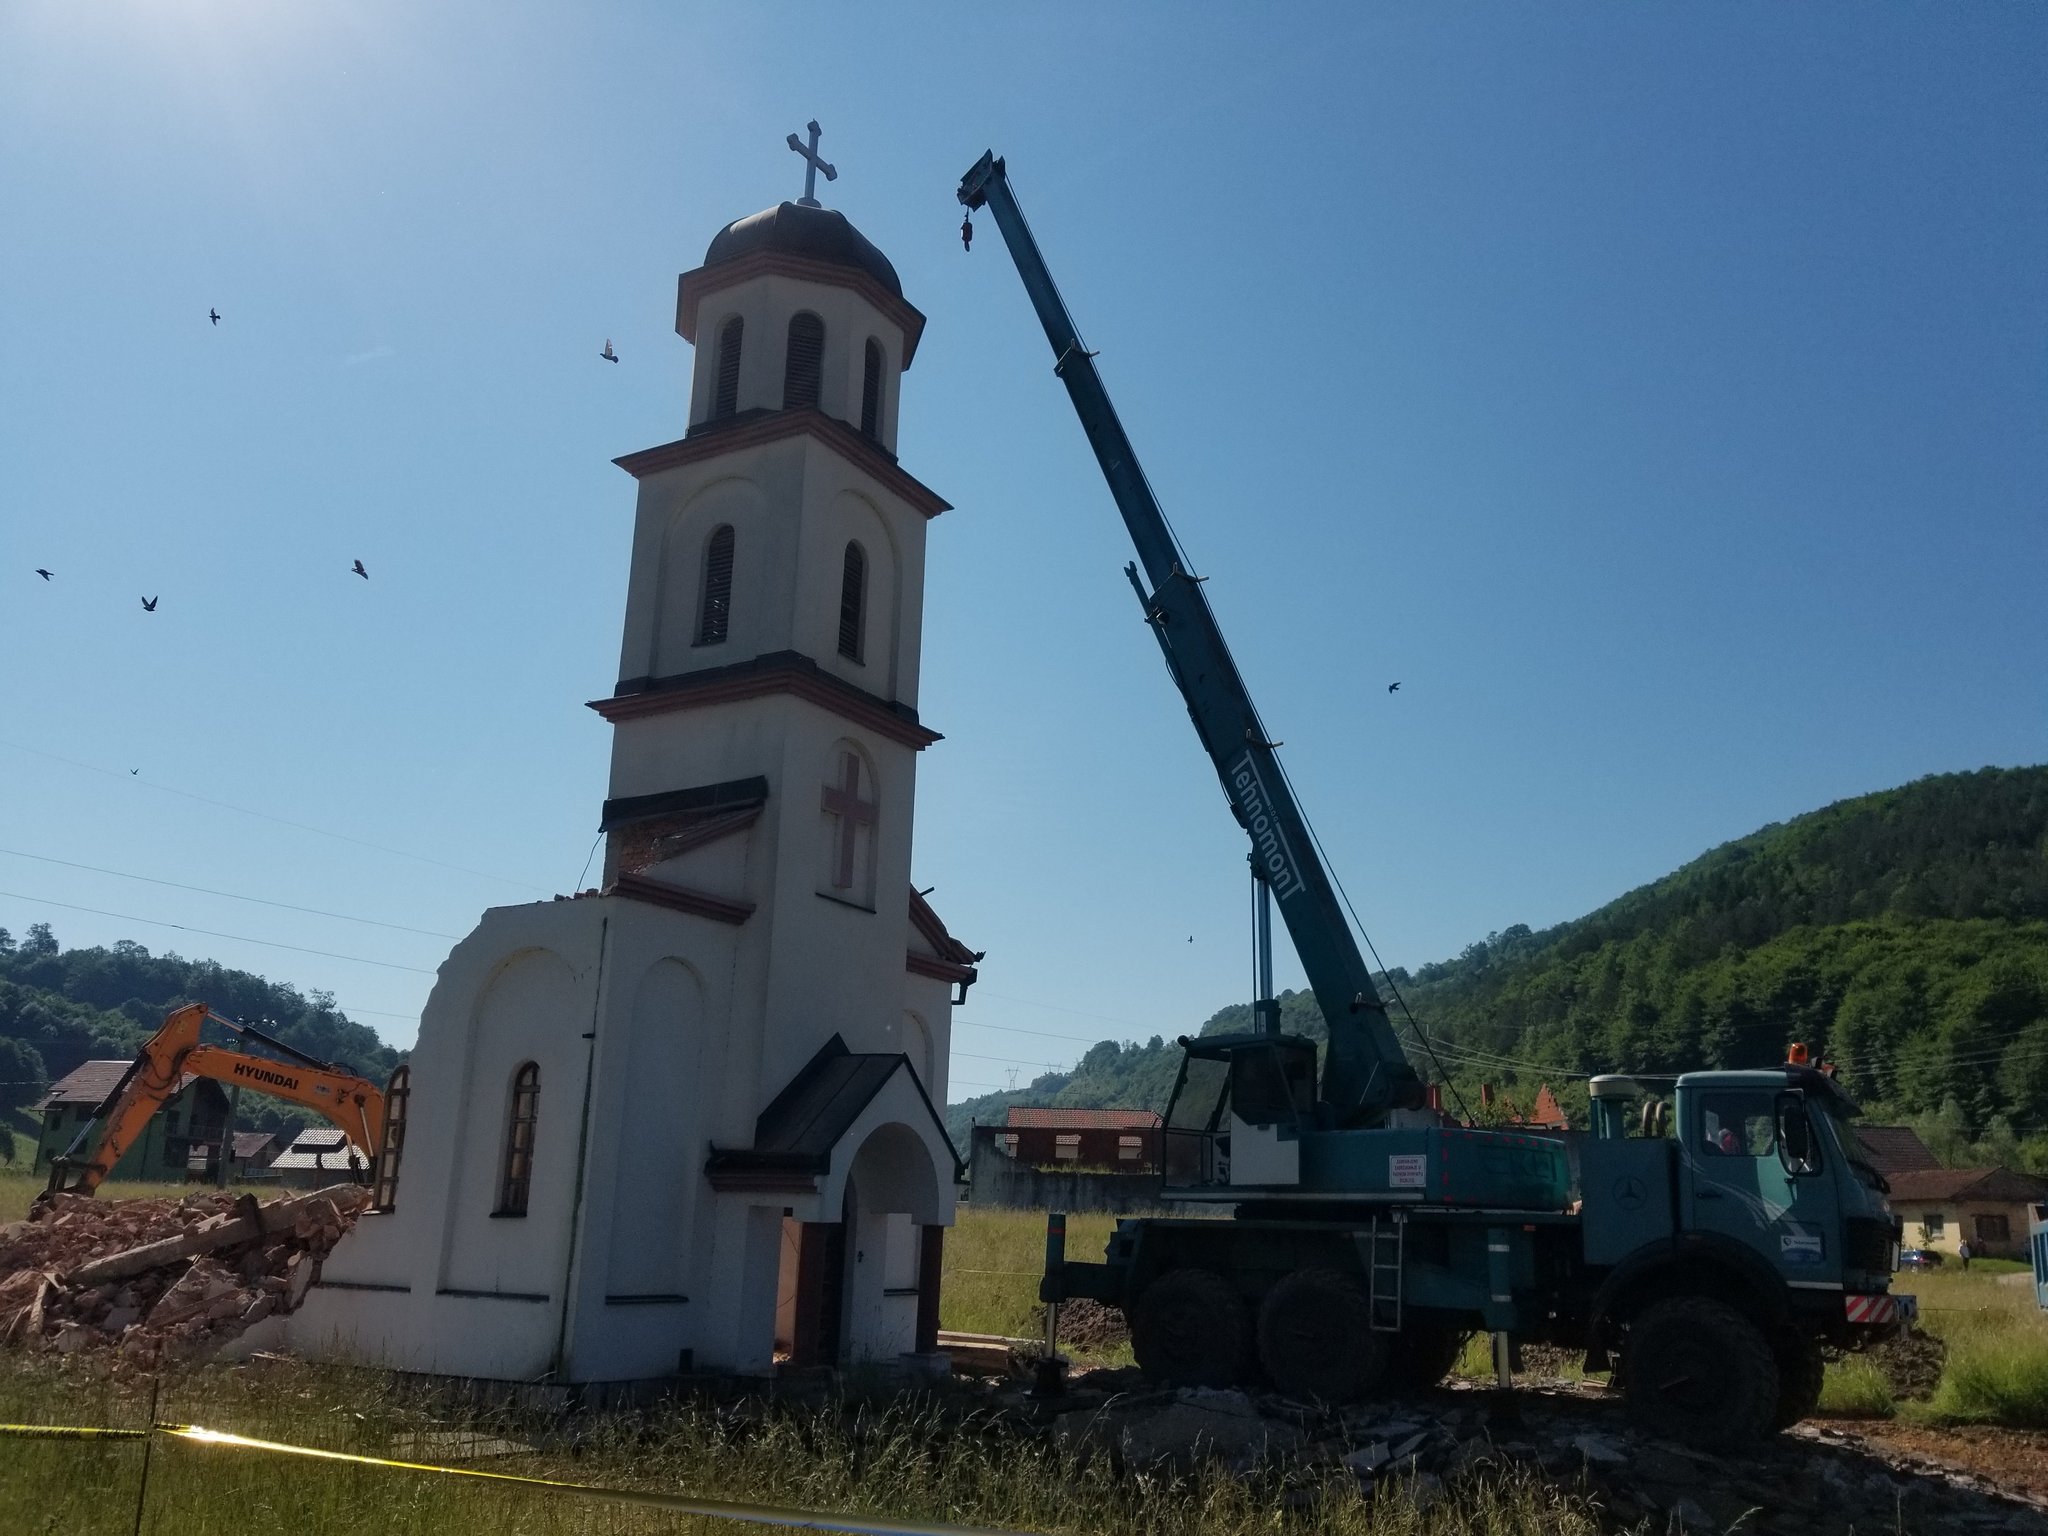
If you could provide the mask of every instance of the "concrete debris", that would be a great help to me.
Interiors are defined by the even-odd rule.
[[[67,1354],[98,1347],[117,1348],[122,1359],[142,1366],[204,1358],[265,1317],[295,1310],[318,1273],[320,1263],[368,1204],[367,1190],[342,1184],[296,1197],[266,1202],[216,1191],[174,1198],[115,1201],[65,1193],[30,1219],[0,1227],[0,1343]]]
[[[1864,1536],[1877,1531],[1967,1530],[2009,1536],[2048,1536],[2048,1502],[1994,1488],[1980,1477],[1819,1426],[1801,1426],[1740,1455],[1722,1458],[1653,1438],[1636,1427],[1612,1393],[1593,1385],[1518,1388],[1509,1404],[1489,1390],[1455,1384],[1408,1401],[1327,1411],[1267,1394],[1153,1389],[1131,1368],[1078,1372],[1064,1401],[1042,1407],[1013,1387],[997,1395],[1077,1449],[1110,1454],[1127,1465],[1189,1466],[1214,1460],[1236,1475],[1278,1475],[1309,1500],[1319,1477],[1347,1477],[1371,1493],[1396,1490],[1426,1507],[1460,1484],[1519,1470],[1580,1487],[1603,1509],[1603,1526],[1668,1533],[1741,1531],[1746,1536]]]

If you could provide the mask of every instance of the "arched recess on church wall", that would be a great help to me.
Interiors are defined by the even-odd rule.
[[[850,737],[841,737],[833,743],[820,766],[820,834],[815,866],[818,891],[874,911],[876,895],[876,870],[880,844],[883,791],[874,758],[864,745]],[[848,758],[858,765],[855,784],[849,787]]]
[[[445,1194],[450,1203],[443,1263],[448,1286],[497,1290],[548,1290],[551,1243],[538,1238],[539,1231],[567,1221],[573,1187],[582,1061],[581,1022],[589,1010],[570,962],[552,949],[529,946],[503,958],[478,994],[469,1035],[455,1163]],[[529,1061],[537,1066],[539,1082],[525,1218],[508,1221],[491,1217],[498,1205],[515,1078]]]
[[[701,976],[688,962],[670,956],[650,964],[634,986],[617,1129],[619,1142],[607,1260],[606,1295],[642,1297],[682,1293],[695,1192],[694,1159],[710,1134],[700,1111],[706,1034],[705,990]]]
[[[812,619],[820,637],[811,650],[826,663],[871,692],[893,697],[897,688],[902,627],[902,553],[890,524],[873,502],[856,491],[843,489],[828,503],[818,543],[820,578],[806,585],[818,590]],[[860,544],[866,559],[865,631],[861,662],[856,663],[838,654],[837,635],[846,546],[850,543]]]
[[[764,493],[756,481],[729,475],[702,488],[671,515],[664,531],[655,604],[656,617],[646,675],[663,677],[689,668],[749,658],[764,647],[759,643],[767,617],[765,580],[770,561]],[[724,525],[733,528],[729,618],[724,642],[699,646],[706,567],[714,532]]]
[[[928,1095],[933,1093],[937,1074],[936,1047],[933,1033],[924,1018],[914,1011],[906,1010],[904,1016],[904,1033],[903,1048]]]

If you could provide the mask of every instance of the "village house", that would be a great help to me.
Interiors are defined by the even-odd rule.
[[[1892,1188],[1888,1200],[1903,1222],[1906,1247],[1924,1247],[1956,1256],[1963,1241],[1968,1240],[1973,1257],[2024,1258],[2027,1253],[2030,1205],[2048,1200],[2048,1181],[2000,1167],[1971,1169],[1929,1169],[1885,1174]]]
[[[1001,1153],[1035,1166],[1074,1165],[1122,1172],[1157,1173],[1161,1166],[1162,1117],[1157,1112],[1138,1110],[1057,1108],[1009,1106],[1004,1123],[993,1139]]]
[[[369,1161],[365,1154],[350,1143],[346,1134],[336,1127],[309,1126],[300,1131],[286,1148],[271,1160],[265,1172],[289,1188],[317,1188],[344,1182],[368,1182]]]
[[[197,1155],[202,1169],[209,1167],[225,1136],[229,1109],[227,1092],[219,1083],[187,1075],[108,1176],[115,1180],[184,1182]],[[34,1108],[41,1118],[34,1172],[46,1175],[52,1159],[68,1150],[82,1128],[134,1064],[130,1059],[87,1061],[57,1082]]]

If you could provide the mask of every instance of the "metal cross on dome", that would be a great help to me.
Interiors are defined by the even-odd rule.
[[[821,158],[817,152],[822,129],[816,120],[811,120],[807,125],[809,136],[808,148],[793,132],[787,136],[788,147],[806,160],[806,176],[804,194],[797,205],[808,207],[822,207],[814,196],[816,175],[821,171],[829,182],[837,179],[836,168]]]

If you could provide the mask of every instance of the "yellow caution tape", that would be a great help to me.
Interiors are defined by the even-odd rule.
[[[121,1429],[89,1427],[0,1424],[0,1437],[55,1440],[92,1440],[96,1439],[139,1440],[147,1438],[151,1431],[144,1429]]]
[[[702,1499],[652,1491],[623,1489],[475,1469],[424,1464],[267,1441],[190,1425],[159,1424],[154,1427],[165,1435],[194,1444],[372,1466],[530,1488],[536,1490],[703,1516],[792,1528],[853,1533],[857,1536],[1026,1536],[1030,1533],[939,1523],[921,1523],[799,1510],[756,1504]],[[100,1431],[96,1433],[135,1437],[144,1431]]]

